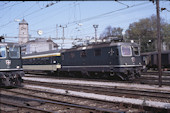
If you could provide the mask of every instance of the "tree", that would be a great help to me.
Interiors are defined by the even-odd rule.
[[[157,50],[157,19],[155,15],[152,15],[150,18],[140,19],[139,22],[135,22],[129,25],[129,27],[126,31],[125,33],[125,37],[130,40],[134,40],[139,41],[139,42],[141,46],[141,50],[142,52],[155,51]],[[166,23],[161,17],[160,22],[160,26],[161,36],[163,40],[164,43],[166,41],[164,40],[169,40],[170,38],[170,34],[169,32],[170,28],[170,24]]]
[[[118,27],[117,28],[115,27],[111,28],[113,27],[109,26],[108,27],[107,26],[102,34],[100,34],[100,38],[102,39],[112,37],[122,38],[123,36],[122,31],[124,30],[122,28]]]

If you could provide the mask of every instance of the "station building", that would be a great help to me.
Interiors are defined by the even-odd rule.
[[[28,24],[25,20],[24,18],[19,24],[19,34],[18,38],[19,36],[18,42],[21,46],[22,54],[27,54],[41,52],[45,51],[56,50],[58,49],[58,45],[51,40],[51,38],[37,38],[34,40],[29,40],[30,35],[29,34]]]

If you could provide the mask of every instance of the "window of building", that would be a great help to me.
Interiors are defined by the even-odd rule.
[[[49,50],[52,50],[52,44],[49,44]]]

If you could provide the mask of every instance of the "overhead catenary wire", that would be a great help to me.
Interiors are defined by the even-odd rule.
[[[141,3],[134,5],[132,5],[128,7],[123,8],[116,10],[105,13],[91,17],[83,19],[82,19],[75,21],[70,22],[66,24],[69,28],[70,27],[80,22],[81,21],[82,22],[86,22],[96,19],[102,18],[108,16],[110,14],[124,10],[129,9],[127,8],[131,8],[137,6],[148,4],[148,2],[143,2],[145,3]],[[54,30],[56,27],[53,27]],[[43,28],[42,27],[42,29],[43,29]]]
[[[63,13],[63,11],[64,10],[71,10],[69,9],[74,6],[70,6],[72,5],[72,3],[67,5],[70,7],[67,8],[65,7],[68,7],[66,5],[61,7],[59,7],[58,6],[57,11],[53,12],[52,10],[50,13],[47,14],[52,14],[51,16],[56,15]],[[38,24],[42,24],[42,20],[43,22],[48,20],[48,21],[53,18],[49,18],[50,16],[47,16],[47,17],[40,20],[38,20],[38,22],[32,24],[29,26],[34,26]],[[57,27],[52,27],[54,29]],[[41,28],[41,29],[45,29],[46,28]],[[47,29],[49,27],[46,26]],[[66,8],[67,9],[64,9],[62,8]],[[63,9],[62,12],[61,9]],[[53,13],[54,13],[55,14],[53,14]],[[43,16],[43,15],[42,14],[42,16]],[[50,26],[51,28],[51,25]]]
[[[149,2],[143,2],[145,3],[135,4],[137,5],[132,5],[128,7],[123,8],[112,11],[108,12],[98,15],[92,17],[86,18],[81,20],[81,22],[84,22],[89,21],[94,19],[101,18],[107,15],[120,11],[130,8],[138,6],[143,5]],[[69,25],[74,24],[80,21],[78,20],[79,21],[74,21],[66,25],[69,27]]]
[[[17,0],[17,3],[13,4],[9,6],[7,6],[3,8],[0,9],[0,11],[2,11],[7,8],[10,8],[16,5],[18,5],[24,2],[19,2],[19,4]]]
[[[46,5],[46,6],[42,8],[32,12],[24,16],[25,17],[29,16],[40,11],[49,7],[59,2],[56,2],[56,3],[48,5]],[[6,26],[14,22],[14,20],[12,20],[2,25],[0,25],[0,29],[1,29]],[[23,18],[21,17],[14,17],[17,18]]]
[[[50,34],[51,35],[50,33],[52,33],[52,31],[55,31],[56,27],[55,27],[55,24],[54,27],[51,27],[51,29],[48,30],[48,31],[44,31],[44,33],[42,33],[46,35],[46,34]],[[77,23],[70,24],[71,22],[74,22],[74,21],[71,21],[71,22],[65,24],[69,24],[71,28],[71,26],[75,26]],[[112,16],[112,13],[110,14],[99,17],[101,20],[102,18],[107,16],[108,17],[108,16]],[[88,20],[83,22],[88,22],[92,20],[94,20],[99,18],[94,18],[95,19]],[[83,19],[80,18],[79,20],[77,20],[79,23],[80,21],[82,22],[81,20]],[[88,34],[88,33],[85,33],[83,32],[84,34]],[[88,26],[90,28],[91,27],[90,25]],[[88,29],[85,29],[85,30],[88,30]],[[75,34],[78,33],[76,32]],[[119,12],[118,10],[117,12]],[[79,36],[78,34],[77,36]],[[117,13],[120,14],[120,13]],[[92,34],[92,33],[89,33]],[[34,19],[34,18],[33,18]],[[29,24],[30,25],[30,24]],[[83,24],[84,25],[84,24]],[[101,26],[101,25],[100,25]],[[68,27],[69,27],[69,26]],[[84,26],[83,26],[84,27]],[[36,30],[35,30],[36,31]],[[85,32],[86,32],[86,31]],[[94,33],[93,34],[94,34]]]

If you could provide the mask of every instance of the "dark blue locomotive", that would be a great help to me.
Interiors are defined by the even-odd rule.
[[[123,80],[131,80],[136,78],[140,76],[142,68],[142,63],[140,55],[139,47],[137,44],[133,43],[117,42],[119,43],[111,42],[109,43],[104,43],[96,44],[85,46],[74,48],[63,50],[61,52],[62,61],[62,65],[61,72],[65,72],[77,74],[81,75],[79,73],[91,76],[113,76],[118,77]]]
[[[3,86],[20,86],[23,80],[22,79],[23,75],[24,77],[24,73],[22,67],[22,62],[20,49],[21,49],[19,45],[15,43],[10,43],[0,42],[0,85]]]

